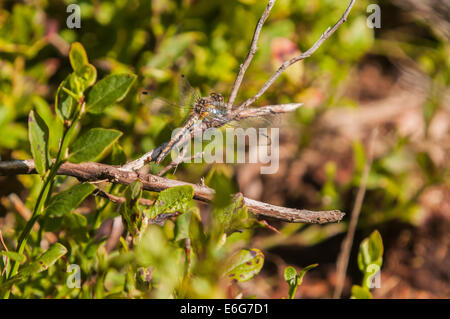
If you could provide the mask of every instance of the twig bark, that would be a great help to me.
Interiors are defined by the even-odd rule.
[[[305,59],[311,56],[331,35],[346,21],[351,10],[356,0],[351,0],[350,3],[342,16],[334,26],[328,28],[314,44],[312,47],[305,52],[293,58],[282,63],[280,67],[264,85],[257,93],[256,95],[250,98],[238,107],[242,110],[254,103],[257,99],[263,95],[266,91],[275,81],[288,67],[297,62]]]
[[[239,71],[231,91],[227,105],[228,111],[230,111],[235,100],[238,92],[243,80],[245,73],[249,66],[253,58],[257,51],[257,45],[261,30],[276,0],[269,0],[267,6],[259,20],[256,26],[251,44],[250,49],[244,63],[240,65]]]
[[[359,189],[357,195],[351,217],[348,230],[341,246],[341,251],[338,257],[337,264],[337,281],[333,297],[337,299],[341,297],[348,265],[351,250],[358,221],[366,190],[367,182],[373,159],[373,150],[374,144],[377,134],[377,129],[372,131],[369,140],[367,158],[364,167]]]
[[[209,203],[214,197],[215,193],[213,189],[202,185],[198,185],[176,180],[168,179],[151,174],[141,175],[134,171],[127,171],[123,170],[118,167],[98,163],[88,162],[79,164],[67,163],[62,164],[58,171],[58,175],[65,175],[74,177],[82,181],[93,181],[107,179],[109,182],[127,185],[138,179],[142,182],[144,190],[159,192],[171,187],[183,185],[191,185],[194,189],[194,199]],[[301,210],[276,206],[254,200],[244,197],[244,201],[249,210],[256,215],[273,218],[278,220],[295,223],[321,223],[339,222],[345,214],[337,210],[329,211],[317,211]],[[36,173],[33,160],[13,161],[0,162],[0,175],[32,174]]]

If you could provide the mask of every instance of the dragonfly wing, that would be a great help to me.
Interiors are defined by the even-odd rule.
[[[143,89],[139,91],[139,98],[140,102],[148,108],[151,114],[156,114],[160,113],[170,115],[178,114],[183,113],[188,113],[192,108],[188,106],[182,106],[170,101],[160,97],[156,97],[156,96],[152,94],[147,90]]]
[[[253,127],[254,128],[273,127],[277,126],[280,122],[280,116],[276,114],[271,114],[269,115],[253,117],[249,117],[241,120],[235,120],[228,123],[227,122],[227,126],[236,128],[240,127],[245,128],[249,128]]]
[[[183,106],[193,106],[200,97],[200,95],[198,91],[191,86],[189,82],[183,74],[179,79],[178,87],[179,91],[179,104]]]

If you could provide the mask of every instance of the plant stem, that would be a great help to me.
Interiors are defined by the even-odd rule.
[[[22,254],[26,245],[32,229],[35,223],[41,214],[42,209],[48,198],[51,193],[53,182],[57,174],[58,170],[64,161],[65,154],[67,150],[69,142],[67,138],[71,136],[80,118],[81,113],[79,110],[75,115],[75,119],[69,127],[64,130],[60,147],[55,161],[52,165],[49,172],[44,176],[43,185],[40,191],[31,217],[18,239],[17,253]],[[20,262],[16,261],[10,272],[6,274],[6,279],[7,279],[16,275],[20,266]],[[4,298],[8,300],[10,293],[10,289],[5,293]]]

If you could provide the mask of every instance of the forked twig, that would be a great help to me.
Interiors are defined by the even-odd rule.
[[[232,88],[227,105],[228,111],[230,111],[237,96],[237,94],[242,83],[245,73],[249,66],[253,58],[257,51],[257,44],[260,34],[262,28],[276,0],[269,0],[267,6],[259,20],[256,26],[251,44],[250,49],[244,63],[240,65],[239,71],[235,81]]]
[[[275,81],[288,67],[297,62],[305,59],[311,56],[331,35],[346,21],[351,10],[356,0],[351,0],[350,3],[342,16],[334,26],[328,28],[314,44],[312,47],[305,52],[293,58],[282,63],[278,69],[272,76],[264,85],[253,97],[248,99],[242,104],[239,107],[241,110],[249,106],[254,103],[257,99],[263,95],[266,91]]]

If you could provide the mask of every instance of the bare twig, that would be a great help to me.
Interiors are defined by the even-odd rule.
[[[107,179],[109,182],[127,185],[138,179],[142,182],[144,190],[159,192],[171,187],[185,185],[191,185],[194,189],[194,199],[206,202],[210,202],[214,197],[215,193],[213,189],[202,185],[198,185],[176,180],[168,179],[150,174],[144,175],[140,175],[134,171],[125,171],[115,166],[97,163],[88,162],[79,164],[67,163],[62,164],[58,171],[58,175],[64,175],[71,176],[83,181],[95,181],[101,179]],[[244,201],[249,210],[256,215],[272,218],[283,221],[297,223],[322,223],[337,222],[341,220],[345,214],[337,210],[316,212],[307,210],[301,210],[276,206],[254,200],[244,197]],[[12,161],[0,162],[0,175],[32,174],[36,173],[33,160],[25,160],[23,161]]]
[[[126,201],[124,197],[116,196],[106,192],[103,190],[99,188],[98,188],[94,191],[93,195],[102,197],[109,200],[109,201],[120,204],[125,202]],[[146,199],[144,198],[140,198],[138,203],[144,206],[151,206],[154,204],[154,200]]]
[[[356,0],[351,0],[350,3],[342,16],[334,26],[328,28],[314,44],[312,47],[305,52],[293,58],[282,63],[282,64],[279,68],[272,76],[257,93],[256,95],[251,98],[247,100],[241,105],[239,107],[241,110],[249,106],[254,103],[257,99],[263,95],[266,91],[275,81],[282,73],[286,69],[293,64],[297,62],[305,59],[311,56],[331,35],[346,21],[351,10]]]
[[[127,163],[127,164],[123,165],[121,169],[125,171],[136,171],[142,168],[143,167],[147,164],[155,160],[166,145],[168,143],[164,143],[155,149],[151,150],[143,155],[137,159]]]
[[[262,28],[276,0],[269,0],[267,6],[259,20],[256,26],[253,36],[252,42],[247,56],[243,64],[240,65],[240,68],[237,76],[231,91],[227,105],[228,111],[230,111],[235,100],[238,92],[243,80],[245,73],[258,49],[257,44],[260,34]]]
[[[346,236],[343,241],[341,247],[341,251],[338,257],[337,264],[337,281],[333,297],[337,299],[341,297],[348,265],[351,250],[358,221],[360,213],[366,190],[367,182],[373,159],[373,152],[374,142],[377,135],[377,129],[374,129],[370,135],[368,147],[367,158],[364,167],[359,189],[357,195],[352,213],[350,222]]]

